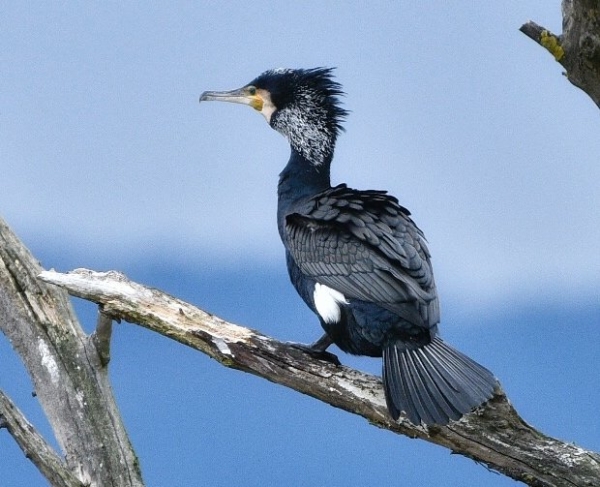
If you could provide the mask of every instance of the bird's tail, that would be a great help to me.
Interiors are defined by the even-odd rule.
[[[436,337],[426,346],[412,347],[401,341],[392,342],[383,348],[383,381],[388,409],[393,419],[398,419],[402,410],[411,422],[418,425],[422,422],[428,425],[432,424],[445,425],[451,420],[456,420],[491,398],[497,381],[491,372],[468,357],[446,344],[440,338]]]

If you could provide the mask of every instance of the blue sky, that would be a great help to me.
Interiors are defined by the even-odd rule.
[[[600,318],[600,215],[599,112],[587,96],[569,84],[553,58],[517,30],[529,18],[560,33],[560,5],[541,1],[477,2],[306,2],[294,4],[275,2],[173,2],[150,6],[144,3],[16,3],[1,8],[0,99],[0,213],[46,266],[66,271],[75,267],[122,270],[133,278],[164,289],[230,319],[284,339],[311,341],[321,332],[288,283],[275,223],[277,175],[288,158],[288,144],[248,107],[197,103],[202,90],[237,88],[268,68],[333,66],[346,91],[345,105],[351,112],[337,147],[331,179],[361,188],[388,189],[409,209],[429,240],[442,302],[442,335],[494,371],[525,418],[548,433],[599,451],[597,422],[592,406],[598,402],[596,336]],[[252,377],[219,368],[205,357],[128,324],[117,330],[112,372],[118,398],[149,484],[344,485],[508,485],[512,483],[446,451],[371,428],[361,420]],[[0,385],[48,432],[30,392],[30,386],[4,338],[0,337]],[[0,475],[10,486],[45,485],[5,432],[0,432]],[[378,373],[378,361],[341,356],[344,362]],[[79,305],[88,329],[93,321],[93,308]]]

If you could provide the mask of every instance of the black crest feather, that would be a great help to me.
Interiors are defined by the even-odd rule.
[[[325,117],[320,120],[325,121],[330,131],[336,136],[344,129],[342,124],[349,112],[341,106],[340,97],[345,95],[340,84],[334,80],[333,73],[336,68],[319,67],[310,69],[273,69],[265,72],[250,83],[258,88],[266,89],[271,95],[271,99],[279,112],[295,105],[302,109],[303,113],[317,113],[322,116],[321,110],[325,111]]]

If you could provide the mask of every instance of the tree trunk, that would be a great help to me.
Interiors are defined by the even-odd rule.
[[[562,0],[563,30],[562,35],[556,35],[543,27],[531,21],[523,25],[520,30],[529,37],[547,49],[566,70],[565,75],[570,82],[588,94],[599,108],[600,106],[600,2],[596,0]]]
[[[108,343],[86,335],[75,317],[66,292],[45,283],[36,278],[43,269],[0,218],[0,328],[22,359],[31,377],[36,394],[46,414],[65,457],[64,463],[55,453],[51,461],[45,461],[48,455],[36,456],[41,444],[39,435],[18,434],[34,430],[11,402],[2,394],[0,404],[1,424],[11,432],[24,452],[38,467],[53,485],[76,485],[75,478],[82,485],[104,487],[143,486],[140,469],[117,408],[108,378],[108,370],[98,351],[107,350]],[[46,443],[45,450],[50,453],[51,449]],[[63,483],[59,478],[70,479]],[[48,475],[53,470],[57,475]]]

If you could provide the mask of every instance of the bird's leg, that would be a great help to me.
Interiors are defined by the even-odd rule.
[[[327,348],[333,344],[333,341],[327,333],[324,333],[320,338],[307,347],[318,353],[325,352]]]
[[[308,345],[296,343],[290,343],[292,347],[299,349],[314,358],[332,363],[335,365],[341,365],[341,363],[336,355],[326,351],[329,346],[333,344],[333,341],[327,333],[326,333],[312,344]]]

